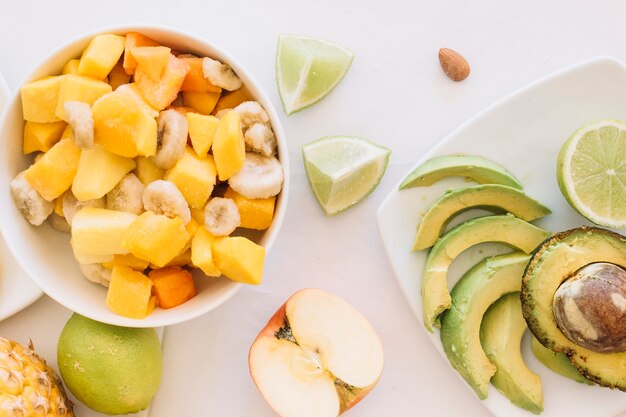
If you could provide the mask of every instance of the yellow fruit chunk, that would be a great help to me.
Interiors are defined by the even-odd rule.
[[[215,238],[212,245],[212,253],[215,263],[224,276],[232,280],[253,285],[261,284],[263,271],[265,255],[265,248],[244,237],[236,237],[227,237]]]
[[[139,156],[135,158],[136,164],[135,173],[141,182],[145,185],[147,185],[152,182],[163,178],[165,174],[165,170],[159,167],[147,157]]]
[[[212,249],[212,245],[215,238],[205,227],[201,227],[196,232],[192,240],[191,251],[191,263],[196,267],[202,270],[207,276],[218,277],[222,275],[222,273],[215,263],[213,258]]]
[[[149,211],[140,215],[130,227],[126,233],[123,240],[123,244],[125,248],[138,258],[146,260],[160,267],[164,266],[180,253],[189,239],[189,235],[182,220],[178,217],[172,218],[163,215],[159,215]]]
[[[229,198],[234,201],[238,208],[241,220],[240,227],[258,230],[264,230],[270,227],[273,220],[276,196],[265,199],[250,199],[243,196],[234,191],[232,188],[228,187],[224,195],[225,198]]]
[[[22,106],[23,116],[26,121],[41,123],[46,123],[59,121],[59,117],[55,114],[58,101],[60,86],[64,76],[54,76],[31,82],[23,85],[20,90]]]
[[[192,218],[201,225],[203,225],[205,220],[204,219],[204,207],[200,208],[194,208],[190,207],[190,210]]]
[[[135,101],[142,110],[152,118],[157,118],[159,114],[159,111],[153,108],[143,97],[139,91],[137,87],[136,83],[130,83],[119,86],[116,90],[116,92],[122,94],[126,94]]]
[[[75,214],[72,220],[71,239],[71,245],[75,256],[79,263],[87,263],[90,258],[97,258],[104,257],[105,260],[99,262],[113,261],[114,255],[129,253],[123,244],[124,237],[131,225],[138,217],[134,214],[100,208],[87,207],[80,210]]]
[[[138,155],[149,156],[155,155],[157,144],[157,131],[156,120],[142,110],[136,101],[129,95],[118,90],[102,97],[91,107],[94,119],[94,142],[107,150],[118,155],[132,158]]]
[[[91,105],[100,97],[112,91],[111,86],[104,82],[92,79],[92,78],[74,75],[64,75],[59,89],[58,100],[56,108],[56,116],[62,120],[66,120],[64,105],[66,101],[79,101]]]
[[[147,75],[154,80],[159,80],[162,76],[168,64],[171,50],[170,48],[163,46],[139,46],[131,49],[130,52],[134,57],[138,67]]]
[[[182,93],[184,105],[190,107],[194,109],[198,112],[204,115],[210,115],[217,103],[222,93],[216,92],[206,92],[186,91]]]
[[[46,152],[56,143],[60,140],[64,130],[66,127],[66,123],[61,121],[60,122],[42,123],[29,122],[27,121],[24,126],[23,153],[26,154],[37,151]]]
[[[189,69],[187,64],[177,59],[170,54],[167,65],[161,78],[157,80],[153,79],[144,72],[139,65],[135,70],[135,82],[139,91],[146,101],[153,107],[159,110],[163,109],[169,105],[176,99],[181,85]]]
[[[168,263],[163,266],[168,267],[177,266],[179,267],[189,265],[191,264],[191,252],[190,248],[187,248],[173,258]],[[150,268],[157,269],[162,268],[155,264],[150,264]]]
[[[244,163],[245,157],[245,144],[241,124],[240,115],[236,112],[230,110],[220,121],[217,130],[215,134],[212,146],[217,171],[220,181],[226,181],[233,175],[240,170]]]
[[[115,266],[125,266],[131,268],[135,270],[142,271],[148,268],[150,262],[140,259],[129,253],[130,254],[118,254],[114,255],[113,260],[108,262],[103,262],[102,265],[107,268],[111,269]]]
[[[54,200],[54,213],[58,215],[58,216],[65,217],[65,215],[63,211],[63,208],[62,195]]]
[[[65,64],[62,70],[62,74],[69,74],[78,75],[78,68],[80,61],[79,59],[72,59]]]
[[[108,82],[111,86],[114,91],[120,86],[126,84],[130,82],[131,76],[126,73],[123,67],[121,59],[112,69],[108,76]]]
[[[124,36],[109,34],[95,36],[82,54],[78,68],[79,75],[90,77],[100,80],[104,79],[116,64],[120,58],[124,50],[125,42]]]
[[[202,208],[206,203],[211,194],[216,181],[216,170],[213,158],[209,155],[205,158],[199,158],[191,148],[187,147],[183,155],[170,170],[166,172],[165,179],[174,183],[181,192],[189,205],[194,208]]]
[[[124,266],[115,266],[112,271],[111,279],[107,293],[106,300],[106,304],[109,309],[115,313],[125,317],[140,319],[149,315],[152,311],[156,302],[152,299],[152,281],[144,274]]]
[[[129,172],[135,168],[135,160],[119,156],[99,147],[94,147],[93,149],[83,150],[80,157],[77,171],[72,184],[72,192],[79,201],[83,201],[101,198],[107,193]]]
[[[64,139],[68,139],[68,138],[73,140],[73,134],[71,129],[69,125],[67,126],[66,126],[61,135],[61,136],[60,140]]]
[[[231,92],[227,92],[221,96],[213,111],[213,115],[222,110],[228,109],[232,109],[238,105],[246,101],[251,101],[256,100],[250,93],[245,86],[243,87]]]
[[[197,155],[202,158],[206,157],[212,144],[219,121],[215,116],[205,115],[192,112],[187,112],[186,116],[188,124],[188,131],[192,146]]]
[[[25,178],[39,193],[45,200],[51,201],[63,194],[71,185],[77,171],[81,150],[74,143],[72,139],[63,139],[57,143],[36,162],[27,169],[24,174]]]

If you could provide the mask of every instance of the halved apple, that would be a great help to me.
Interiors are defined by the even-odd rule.
[[[347,302],[332,293],[317,289],[304,289],[293,294],[275,314],[254,341],[249,354],[249,364],[251,375],[260,392],[276,413],[283,417],[335,417],[353,407],[373,389],[380,377],[383,367],[383,351],[381,341],[367,320]]]

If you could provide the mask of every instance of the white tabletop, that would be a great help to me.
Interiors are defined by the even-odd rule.
[[[274,63],[277,34],[296,33],[322,37],[343,45],[357,53],[352,68],[340,86],[320,104],[288,118],[279,110],[288,140],[293,170],[288,213],[281,233],[267,261],[263,286],[245,288],[221,308],[191,322],[167,328],[164,341],[165,377],[150,412],[151,417],[190,416],[274,416],[248,377],[247,352],[253,339],[269,317],[293,291],[305,287],[319,287],[333,291],[348,300],[368,318],[383,340],[386,363],[379,385],[349,416],[490,416],[431,345],[400,292],[385,255],[376,229],[375,212],[380,202],[415,160],[456,126],[497,99],[547,73],[597,55],[612,55],[626,60],[626,3],[560,0],[547,2],[457,1],[405,1],[321,0],[302,2],[292,0],[238,1],[120,1],[100,2],[60,0],[56,1],[5,1],[0,7],[0,71],[14,89],[31,69],[54,48],[87,31],[113,25],[162,24],[183,29],[205,37],[228,50],[250,69],[277,107],[281,107],[274,82]],[[323,215],[307,184],[301,161],[301,145],[320,137],[339,134],[364,136],[393,149],[389,169],[376,192],[354,208],[333,218]],[[26,342],[31,337],[39,351],[55,365],[57,335],[71,313],[46,296],[24,311],[0,323],[0,335]],[[439,47],[449,47],[464,53],[473,70],[464,83],[453,83],[443,76],[436,57]],[[99,415],[81,408],[80,417]]]

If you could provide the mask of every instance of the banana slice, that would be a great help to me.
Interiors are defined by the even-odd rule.
[[[233,110],[240,114],[242,128],[244,132],[249,128],[256,123],[269,124],[269,117],[267,113],[260,104],[256,101],[247,101],[239,104]]]
[[[277,141],[272,129],[263,123],[255,123],[245,132],[244,136],[246,147],[246,149],[260,154],[267,157],[270,157],[276,153]]]
[[[187,202],[182,194],[175,184],[169,181],[161,180],[156,180],[147,185],[143,194],[143,202],[145,211],[151,211],[157,214],[162,214],[171,217],[180,217],[186,225],[191,219],[191,213]]]
[[[57,214],[53,211],[48,218],[48,220],[53,228],[60,232],[67,233],[71,233],[71,227],[67,221],[64,217]]]
[[[134,173],[128,173],[106,196],[106,205],[107,209],[122,211],[135,214],[142,214],[144,206],[143,201],[143,195],[145,188],[143,184]]]
[[[238,193],[250,199],[262,199],[271,197],[276,195],[281,191],[284,178],[282,166],[277,157],[266,157],[255,153],[247,152],[243,167],[234,175],[229,180],[229,185]]]
[[[11,193],[18,209],[27,220],[32,224],[38,226],[44,222],[52,212],[54,207],[53,203],[45,200],[41,196],[30,184],[24,177],[24,171],[22,171],[11,181],[10,186]]]
[[[233,91],[242,87],[243,83],[229,66],[220,62],[207,57],[205,57],[202,63],[203,75],[212,84],[229,91]]]
[[[94,146],[94,121],[92,112],[89,104],[78,101],[68,101],[64,103],[64,108],[67,121],[71,129],[74,141],[77,147],[84,149],[92,149]]]
[[[240,214],[237,206],[234,200],[227,198],[213,197],[207,204],[204,212],[205,226],[209,232],[215,236],[229,236],[240,224]]]
[[[63,214],[67,222],[71,227],[74,215],[81,209],[85,207],[106,208],[106,202],[104,197],[97,199],[88,200],[84,201],[79,201],[74,195],[70,189],[63,194],[62,201],[62,206]]]
[[[161,111],[157,120],[157,137],[158,145],[156,154],[152,159],[155,164],[163,169],[170,169],[180,159],[184,152],[187,143],[188,129],[188,123],[186,117],[182,114],[175,110],[170,110]]]
[[[108,287],[111,279],[112,271],[98,263],[92,264],[79,264],[80,271],[88,280],[101,285]]]

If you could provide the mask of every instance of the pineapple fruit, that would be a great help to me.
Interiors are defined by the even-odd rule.
[[[248,284],[256,285],[261,284],[265,253],[265,248],[244,237],[228,237],[215,238],[212,244],[212,253],[215,264],[224,275],[232,280]]]
[[[112,34],[105,34],[94,37],[82,54],[78,68],[79,75],[90,77],[100,80],[105,79],[118,61],[124,51],[125,41],[125,37]]]
[[[220,181],[226,181],[239,170],[243,166],[245,158],[245,145],[240,116],[237,112],[230,111],[219,122],[213,141],[212,148],[218,175]]]
[[[213,190],[216,180],[216,167],[212,156],[208,155],[207,157],[203,158],[198,157],[192,149],[187,147],[183,155],[170,170],[166,171],[165,179],[174,183],[181,192],[185,198],[190,207],[197,208],[202,208],[206,203]]]
[[[189,135],[193,149],[200,158],[206,157],[211,146],[220,120],[213,116],[200,114],[192,112],[187,112],[186,116],[188,124]]]
[[[73,181],[72,188],[73,193],[79,201],[86,201],[101,198],[115,187],[118,182],[129,172],[135,168],[136,164],[133,159],[117,155],[99,147],[94,147],[93,149],[83,150],[80,157],[76,174]]]
[[[126,317],[141,319],[150,314],[156,305],[156,299],[152,297],[152,281],[145,275],[126,266],[116,266],[112,267],[112,273],[106,297],[106,304],[110,309],[116,313]]]
[[[65,122],[61,121],[58,122],[44,123],[29,122],[27,121],[24,126],[23,154],[27,154],[38,151],[47,152],[56,143],[60,140],[67,125]]]
[[[22,106],[23,116],[26,121],[40,123],[45,123],[56,122],[60,120],[56,113],[60,87],[64,76],[52,76],[25,84],[20,90]]]
[[[74,143],[71,139],[63,139],[56,144],[37,161],[27,169],[24,175],[26,179],[46,201],[51,201],[60,196],[71,186],[77,171],[81,151]]]
[[[60,120],[66,120],[64,105],[68,101],[79,101],[91,105],[100,97],[112,91],[111,86],[105,82],[96,80],[88,77],[68,74],[63,76],[61,81],[56,105],[55,114]]]
[[[163,178],[165,174],[165,170],[159,167],[150,159],[146,157],[142,156],[138,156],[135,160],[136,164],[135,173],[141,182],[146,186],[152,182]]]

